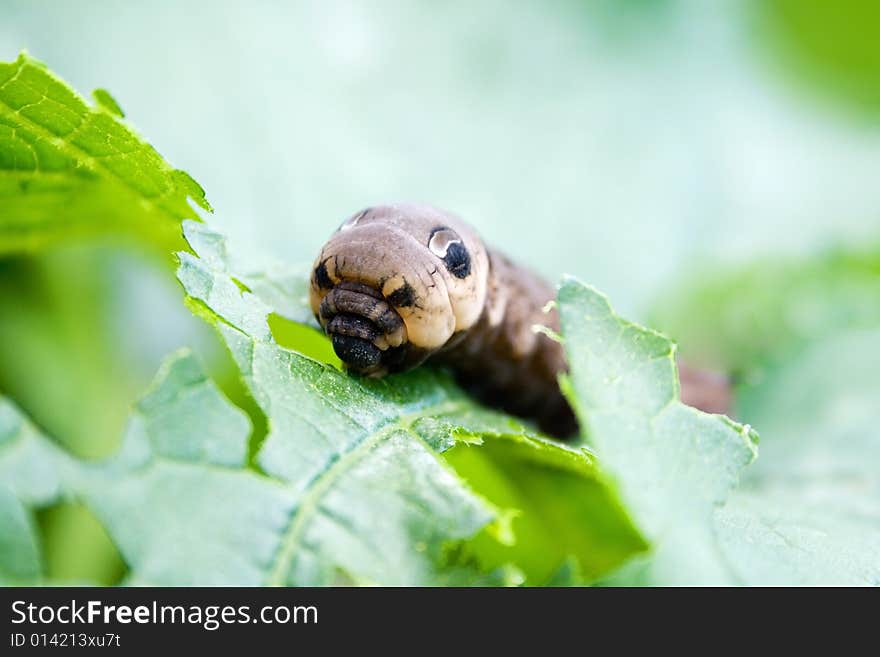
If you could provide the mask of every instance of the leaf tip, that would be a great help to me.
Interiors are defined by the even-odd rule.
[[[100,88],[93,90],[92,95],[93,98],[100,108],[117,117],[124,118],[125,114],[118,102],[116,100],[106,89]]]
[[[212,207],[208,201],[206,195],[204,188],[187,172],[176,168],[173,173],[176,182],[187,195],[190,198],[201,208],[210,213],[214,212]]]

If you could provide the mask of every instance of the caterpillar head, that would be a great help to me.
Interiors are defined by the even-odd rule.
[[[488,273],[488,257],[479,237],[457,217],[428,206],[400,204],[368,208],[346,220],[327,242],[313,265],[310,288],[310,304],[320,324],[331,338],[335,352],[351,371],[372,376],[413,368],[473,325],[481,314],[486,296]]]

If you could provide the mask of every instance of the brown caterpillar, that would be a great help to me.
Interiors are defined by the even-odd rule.
[[[545,432],[564,439],[578,433],[575,415],[559,389],[557,375],[567,369],[563,348],[557,341],[533,329],[537,324],[559,331],[559,318],[555,308],[545,312],[546,304],[555,297],[554,289],[534,274],[484,246],[477,234],[459,218],[430,206],[403,204],[367,208],[345,221],[324,246],[312,269],[309,302],[321,326],[331,338],[334,350],[349,371],[373,377],[410,369],[427,360],[451,366],[461,386],[483,403],[534,420]],[[716,411],[727,404],[726,383],[714,393],[709,374],[688,370],[702,398],[704,410]],[[683,397],[687,404],[687,378],[682,370]]]

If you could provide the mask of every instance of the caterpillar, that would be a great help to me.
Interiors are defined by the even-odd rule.
[[[326,243],[312,266],[309,290],[311,308],[348,372],[373,377],[409,370],[428,360],[451,368],[459,384],[482,403],[534,421],[545,433],[567,439],[579,432],[575,414],[559,388],[558,375],[568,370],[562,344],[534,328],[537,324],[559,332],[559,313],[546,305],[556,296],[553,288],[529,270],[512,262],[498,251],[488,249],[471,227],[454,215],[428,205],[398,204],[369,207],[346,219]],[[689,386],[706,410],[719,413],[728,402],[724,380],[696,370],[682,370],[683,398],[687,402]]]

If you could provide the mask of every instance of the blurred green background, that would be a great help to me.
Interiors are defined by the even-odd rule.
[[[876,243],[880,230],[880,5],[873,2],[634,0],[478,2],[221,1],[4,0],[0,7],[0,56],[9,61],[24,47],[82,92],[101,86],[110,90],[135,125],[171,163],[190,172],[205,188],[217,214],[210,221],[251,257],[264,253],[292,262],[309,261],[341,219],[366,205],[395,200],[427,201],[457,212],[475,225],[487,240],[554,280],[569,272],[605,291],[622,313],[640,320],[652,316],[658,298],[672,298],[685,283],[759,260],[802,257]],[[122,240],[65,244],[42,255],[0,258],[0,388],[52,435],[79,454],[97,457],[115,447],[131,403],[146,386],[164,354],[183,344],[197,345],[210,362],[219,358],[207,330],[184,309],[167,252]],[[51,571],[58,579],[118,578],[121,564],[93,554],[112,549],[72,506],[43,514]]]
[[[365,204],[397,199],[423,200],[454,210],[475,223],[487,239],[554,279],[564,272],[579,275],[610,294],[622,311],[637,313],[673,277],[699,264],[747,260],[763,253],[795,253],[875,235],[880,218],[880,127],[868,110],[880,111],[880,61],[876,2],[644,0],[481,2],[259,2],[5,0],[0,9],[0,53],[11,60],[23,46],[80,90],[107,87],[124,108],[129,119],[173,163],[201,181],[218,213],[212,221],[240,246],[294,260],[308,260],[339,221]],[[811,66],[818,86],[800,85],[792,78]]]

